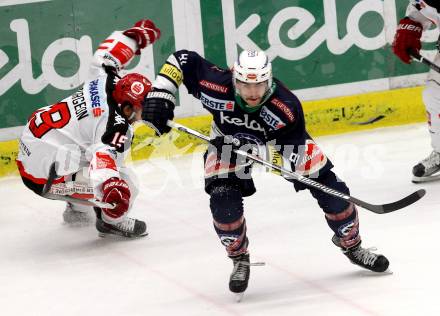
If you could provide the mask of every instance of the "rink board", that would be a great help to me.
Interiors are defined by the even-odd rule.
[[[308,130],[312,136],[317,136],[344,133],[382,127],[400,125],[425,121],[425,111],[421,97],[421,87],[415,87],[381,92],[377,92],[351,96],[333,98],[324,100],[303,102],[303,104]],[[161,137],[151,137],[150,130],[142,126],[136,129],[130,160],[139,160],[154,157],[170,157],[204,150],[205,146],[201,141],[185,134],[174,131]],[[18,151],[18,140],[0,142],[0,177],[16,173],[16,166],[15,161]],[[186,125],[208,135],[211,121],[211,115],[176,119],[180,123]]]

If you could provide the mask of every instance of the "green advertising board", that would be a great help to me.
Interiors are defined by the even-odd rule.
[[[134,61],[134,66],[152,76],[167,56],[177,48],[185,48],[180,43],[202,43],[200,53],[215,63],[225,67],[230,66],[240,50],[253,48],[265,50],[272,58],[274,74],[293,90],[310,89],[401,76],[426,72],[424,65],[407,66],[400,63],[390,50],[390,40],[398,18],[403,16],[408,2],[389,0],[285,0],[270,1],[240,0],[154,0],[146,1],[134,0],[125,2],[108,0],[59,0],[47,1],[31,0],[27,1],[3,1],[0,5],[0,129],[16,127],[25,124],[27,116],[36,108],[52,103],[77,89],[84,81],[90,59],[99,42],[115,29],[125,29],[141,18],[151,18],[162,31],[162,37],[146,55],[143,68],[141,57]],[[182,33],[180,25],[195,24],[196,32]],[[432,49],[434,45],[428,43],[427,47]],[[341,91],[341,95],[351,91]]]
[[[280,0],[276,1],[225,0],[221,1],[202,1],[203,15],[203,25],[206,57],[229,66],[233,60],[227,56],[237,47],[253,48],[264,50],[272,57],[274,72],[290,89],[300,89],[386,78],[426,72],[427,68],[420,65],[406,67],[391,53],[390,44],[399,17],[403,17],[409,1],[355,0]],[[214,20],[209,16],[210,12],[216,12],[217,16]],[[427,43],[425,49],[434,49],[434,45]],[[219,16],[223,8],[223,17]],[[227,8],[230,14],[224,14]],[[218,28],[220,23],[224,28]]]
[[[90,0],[57,0],[53,1],[39,1],[0,7],[0,128],[19,126],[24,124],[29,114],[35,109],[52,103],[74,91],[82,84],[87,73],[90,59],[99,43],[114,30],[126,29],[142,18],[149,17],[153,18],[164,34],[160,44],[153,47],[156,64],[162,63],[173,49],[173,31],[171,2],[162,0],[148,1],[131,1],[123,6],[120,1]]]

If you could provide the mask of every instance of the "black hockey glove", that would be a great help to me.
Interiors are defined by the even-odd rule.
[[[222,161],[226,163],[230,163],[238,165],[244,165],[250,162],[247,158],[234,152],[236,150],[241,150],[254,155],[258,154],[258,149],[256,143],[251,143],[248,139],[242,138],[238,138],[227,135],[225,136],[218,136],[215,138],[210,140],[210,150],[216,150],[218,156]]]
[[[167,121],[174,119],[175,98],[173,94],[166,90],[161,90],[157,89],[148,93],[145,99],[145,102],[143,106],[142,119],[152,124],[157,129],[156,133],[160,136],[162,134],[167,133],[172,129],[167,126]]]

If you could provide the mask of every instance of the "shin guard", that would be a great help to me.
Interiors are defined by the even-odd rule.
[[[243,201],[241,192],[238,186],[223,183],[223,184],[212,188],[210,196],[210,206],[213,217],[214,228],[221,242],[226,249],[228,256],[236,256],[247,252],[248,240],[246,234],[246,223],[243,214]]]
[[[341,246],[344,248],[349,248],[359,243],[361,239],[359,232],[359,220],[356,207],[351,203],[346,210],[338,213],[325,213],[326,219],[329,226],[334,232],[337,237],[339,238]]]

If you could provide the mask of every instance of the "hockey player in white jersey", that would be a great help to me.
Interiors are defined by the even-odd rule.
[[[118,72],[126,66],[140,50],[151,44],[160,37],[160,31],[151,20],[140,20],[132,27],[124,31],[115,31],[101,43],[94,55],[90,73],[90,79],[75,93],[55,104],[38,109],[30,117],[20,139],[20,147],[17,163],[20,174],[25,185],[36,193],[41,195],[52,165],[56,163],[57,178],[53,181],[50,193],[82,199],[94,198],[103,202],[113,204],[114,208],[94,208],[96,216],[96,227],[100,235],[113,234],[129,237],[146,236],[146,224],[142,221],[126,216],[137,194],[137,188],[124,165],[124,152],[129,150],[133,133],[130,124],[140,118],[144,96],[150,91],[151,82],[141,74],[128,74],[120,79]],[[63,216],[66,223],[78,223],[88,219],[93,212],[92,207],[76,203],[68,203]]]
[[[410,64],[412,60],[410,54],[412,52],[419,53],[421,47],[421,43],[420,39],[424,30],[429,29],[433,24],[438,27],[440,23],[440,0],[411,0],[407,8],[405,17],[399,22],[392,47],[394,53],[405,63]],[[431,139],[432,152],[428,156],[413,167],[413,183],[428,181],[439,178],[437,174],[440,170],[440,74],[432,69],[428,76],[426,86],[423,92],[423,99],[426,109]],[[434,60],[435,64],[440,65],[440,56],[438,52]]]

